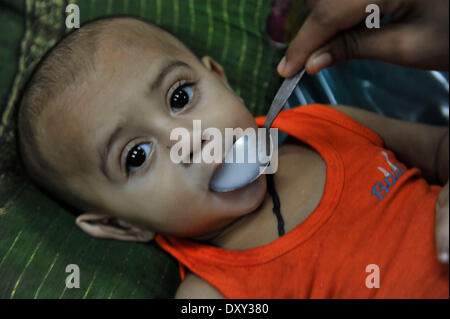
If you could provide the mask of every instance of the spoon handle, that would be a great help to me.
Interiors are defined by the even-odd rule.
[[[305,69],[303,69],[292,77],[285,79],[283,83],[277,93],[271,105],[264,124],[264,127],[268,129],[271,127],[273,122],[278,115],[281,111],[283,107],[286,103],[300,80],[303,76],[305,72]]]

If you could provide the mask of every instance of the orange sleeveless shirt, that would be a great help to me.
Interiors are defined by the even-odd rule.
[[[323,105],[308,105],[281,112],[273,126],[307,144],[319,152],[326,164],[326,182],[322,200],[307,219],[285,235],[266,245],[246,250],[229,250],[198,243],[191,240],[158,235],[154,238],[160,246],[179,261],[182,279],[185,275],[185,267],[212,285],[227,298],[449,298],[449,267],[439,263],[436,256],[435,237],[435,203],[441,187],[434,185],[428,185],[417,168],[408,169],[398,161],[393,153],[383,147],[383,142],[378,135],[341,112]],[[262,127],[265,117],[258,117],[255,122]]]

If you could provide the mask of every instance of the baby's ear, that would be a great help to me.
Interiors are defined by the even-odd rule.
[[[154,238],[154,232],[142,229],[132,225],[127,222],[106,215],[93,213],[86,213],[77,217],[76,224],[86,233],[94,237],[114,239],[124,241],[147,242]]]
[[[208,56],[204,56],[201,60],[204,66],[208,69],[212,71],[219,76],[220,79],[230,88],[229,84],[228,83],[226,75],[221,65]]]

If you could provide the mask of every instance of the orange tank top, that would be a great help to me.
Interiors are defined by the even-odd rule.
[[[281,112],[273,126],[307,144],[320,153],[326,164],[326,182],[322,200],[307,219],[285,235],[266,245],[246,250],[229,250],[198,243],[191,240],[158,235],[154,238],[160,246],[179,261],[182,279],[185,275],[184,266],[213,286],[227,298],[449,298],[449,286],[448,267],[439,263],[436,256],[434,216],[436,200],[441,187],[434,185],[428,185],[417,168],[407,168],[397,160],[392,152],[384,148],[382,139],[374,132],[337,110],[323,105],[308,105]],[[258,117],[255,122],[262,127],[265,117]]]

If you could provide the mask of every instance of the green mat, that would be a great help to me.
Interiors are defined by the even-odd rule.
[[[79,4],[82,22],[101,16],[118,13],[139,15],[152,21],[173,32],[190,45],[196,54],[211,56],[223,65],[231,85],[244,100],[254,115],[263,115],[281,82],[274,69],[283,53],[270,46],[265,31],[267,18],[270,12],[271,0],[98,0],[62,1],[0,0],[0,24],[3,31],[0,35],[0,117],[0,298],[171,298],[179,283],[177,263],[154,243],[145,244],[125,243],[108,240],[92,239],[80,231],[74,224],[74,217],[69,211],[31,184],[20,165],[16,152],[14,132],[15,128],[14,117],[21,90],[33,67],[39,59],[65,32],[65,8],[69,2]],[[80,269],[80,288],[66,289],[65,280],[68,275],[65,271],[67,264],[77,264]]]

